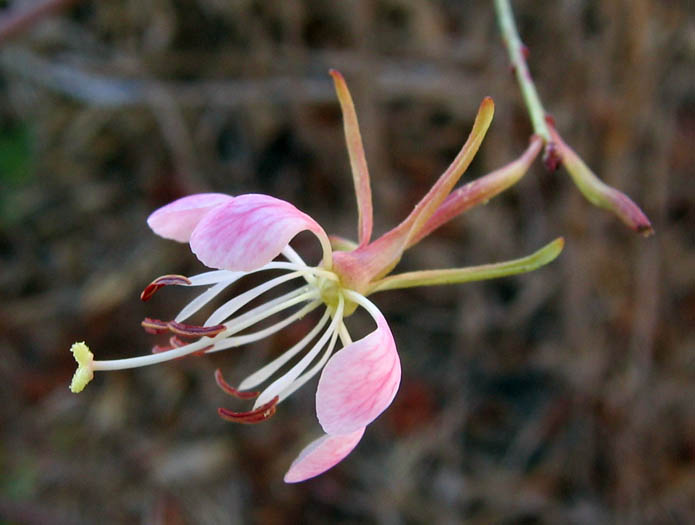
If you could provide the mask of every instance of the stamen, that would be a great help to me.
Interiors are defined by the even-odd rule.
[[[257,400],[255,406],[257,407],[264,403],[270,398],[279,394],[295,381],[314,360],[318,354],[328,341],[330,337],[336,333],[339,324],[342,320],[344,305],[343,295],[339,294],[339,302],[335,312],[331,323],[328,328],[307,354],[286,373],[276,380],[263,391]]]
[[[189,324],[179,323],[175,321],[164,321],[150,318],[146,318],[140,323],[146,332],[153,334],[161,334],[169,331],[175,334],[187,337],[213,337],[226,330],[225,325],[203,326]]]
[[[339,328],[339,333],[341,341],[343,347],[347,346],[352,343],[352,339],[344,322],[341,321],[340,330]]]
[[[141,325],[147,333],[154,334],[159,334],[164,333],[169,331],[169,327],[167,322],[161,320],[150,318],[145,318],[141,323]]]
[[[318,297],[318,291],[312,290],[308,285],[271,300],[248,311],[232,320],[225,323],[231,334],[236,333],[276,313],[301,302],[313,299]]]
[[[187,319],[193,315],[230,285],[234,283],[236,279],[223,281],[216,284],[201,294],[196,297],[181,310],[179,314],[175,317],[175,321],[181,322]]]
[[[140,297],[142,301],[147,301],[161,288],[168,285],[184,285],[186,286],[191,285],[191,281],[186,277],[181,275],[167,274],[169,275],[164,275],[157,278],[148,285],[145,288],[142,292]]]
[[[178,348],[186,345],[187,343],[176,336],[172,336],[169,340],[170,345],[174,348]]]
[[[196,286],[214,284],[228,280],[237,279],[243,276],[267,270],[286,270],[308,272],[313,275],[319,274],[324,275],[328,278],[338,279],[334,273],[323,268],[307,266],[301,259],[298,263],[293,262],[273,261],[257,269],[247,272],[223,270],[215,270],[189,277],[192,286]]]
[[[252,388],[264,382],[285,364],[297,354],[306,347],[309,342],[315,338],[317,334],[321,331],[327,322],[330,316],[327,309],[323,316],[310,332],[297,343],[278,357],[242,381],[240,385],[240,389],[245,389]]]
[[[277,332],[297,320],[303,317],[323,303],[319,299],[306,305],[301,309],[279,322],[271,326],[256,332],[236,337],[230,337],[215,345],[213,351],[219,351],[225,349],[241,346],[267,337]]]
[[[296,271],[288,274],[277,277],[266,282],[241,294],[220,306],[207,320],[204,324],[205,326],[216,325],[225,321],[235,312],[257,297],[269,290],[283,283],[297,278],[301,276],[301,272]]]
[[[186,345],[187,343],[176,336],[172,336],[169,340],[169,345],[155,345],[152,349],[152,353],[156,354],[180,348]],[[204,348],[200,350],[188,355],[201,356],[205,354],[209,350],[213,348],[213,345],[209,345]]]
[[[165,352],[173,349],[176,348],[170,345],[154,345],[152,349],[152,354],[157,354]]]
[[[235,272],[227,270],[215,270],[206,272],[189,277],[192,286],[200,286],[214,284],[224,281],[231,280],[235,280],[245,275],[247,273],[239,271]]]
[[[218,408],[218,414],[224,419],[228,421],[245,424],[252,424],[259,423],[268,419],[274,415],[276,411],[276,406],[278,402],[278,396],[275,396],[273,399],[253,410],[245,412],[236,412],[223,408]]]
[[[244,392],[236,389],[227,383],[222,374],[221,369],[216,369],[214,374],[216,382],[220,389],[226,393],[235,397],[239,399],[253,399],[257,397],[261,393],[258,391],[248,391]]]
[[[189,337],[203,337],[201,336],[213,337],[226,330],[225,325],[203,326],[180,323],[173,321],[169,321],[167,324],[170,331],[178,335]]]
[[[282,255],[288,259],[291,262],[300,266],[308,266],[299,254],[288,244],[282,251]]]
[[[331,339],[321,359],[308,371],[304,373],[280,394],[278,403],[288,397],[316,375],[319,371],[323,369],[334,350],[338,335],[338,329],[332,335]]]

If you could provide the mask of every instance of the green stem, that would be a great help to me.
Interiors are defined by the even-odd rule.
[[[495,7],[500,28],[511,62],[533,125],[534,132],[543,137],[546,144],[551,143],[551,137],[545,121],[546,114],[541,102],[526,62],[525,47],[520,39],[509,0],[494,0]]]
[[[564,240],[561,236],[531,255],[521,258],[505,262],[458,269],[451,269],[410,272],[391,276],[374,282],[368,291],[369,294],[379,291],[423,286],[453,284],[498,278],[532,271],[554,260],[562,251],[564,244]]]

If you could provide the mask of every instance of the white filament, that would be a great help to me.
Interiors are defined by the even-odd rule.
[[[229,321],[224,323],[231,334],[236,333],[268,316],[267,312],[272,310],[272,314],[305,300],[310,300],[316,298],[318,294],[317,290],[312,290],[308,285],[304,287],[294,290],[260,305]],[[279,305],[282,305],[280,309],[275,308]]]
[[[215,344],[214,347],[205,353],[209,353],[240,346],[263,339],[275,333],[314,310],[321,304],[321,300],[315,300],[288,317],[271,326],[253,333],[235,337],[229,337],[220,342]],[[289,307],[284,305],[282,307]]]
[[[301,276],[301,272],[296,271],[272,279],[233,298],[222,305],[207,319],[204,325],[206,327],[218,325],[225,321],[234,313],[252,300],[269,290],[283,283]]]
[[[333,333],[330,341],[321,359],[308,371],[303,374],[292,383],[284,390],[280,393],[278,403],[284,400],[317,374],[321,370],[322,370],[328,360],[332,354],[337,340],[339,330],[333,331]]]
[[[327,309],[323,316],[310,332],[307,334],[297,343],[278,357],[261,368],[243,380],[239,386],[239,390],[245,390],[253,388],[264,382],[285,364],[297,354],[306,347],[309,342],[314,339],[319,332],[326,324],[330,316]]]
[[[189,318],[220,293],[227,287],[237,280],[232,278],[232,280],[222,281],[216,284],[195,298],[185,306],[175,318],[175,322],[181,322]]]
[[[266,388],[257,399],[254,405],[253,410],[269,401],[288,387],[311,363],[326,344],[329,338],[335,334],[343,316],[344,302],[342,295],[339,295],[339,302],[335,312],[331,323],[328,328],[307,354],[288,371]]]

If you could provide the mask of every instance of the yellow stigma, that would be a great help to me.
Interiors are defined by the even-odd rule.
[[[93,355],[88,346],[83,342],[77,342],[72,345],[71,350],[75,359],[78,363],[78,367],[72,379],[70,386],[70,390],[74,393],[80,393],[93,378]]]

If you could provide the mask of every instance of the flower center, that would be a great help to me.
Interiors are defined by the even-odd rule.
[[[317,287],[319,291],[321,299],[324,303],[331,311],[335,311],[339,303],[341,294],[344,301],[344,310],[343,317],[346,317],[352,314],[356,309],[358,305],[353,301],[347,298],[343,292],[348,289],[343,287],[339,279],[332,279],[324,276],[320,276],[317,281]]]

